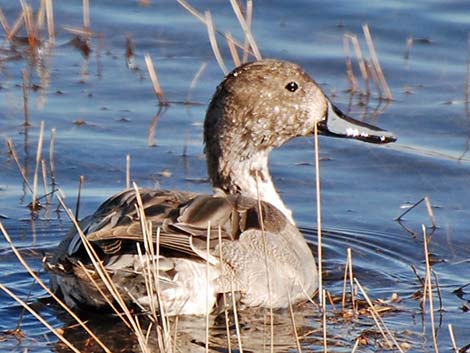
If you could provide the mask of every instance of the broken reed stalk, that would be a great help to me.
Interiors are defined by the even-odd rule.
[[[379,330],[384,338],[386,343],[390,348],[394,346],[392,344],[390,341],[391,340],[393,343],[401,353],[405,353],[401,347],[394,336],[385,324],[380,315],[377,311],[375,307],[364,289],[357,279],[358,278],[354,278],[354,280],[359,289],[366,300],[368,304],[370,309],[369,311]],[[390,340],[387,337],[387,335],[390,337]],[[385,334],[384,329],[387,334]]]
[[[457,347],[456,341],[455,338],[452,324],[449,323],[448,326],[449,333],[453,349],[454,353],[458,353],[459,351]]]
[[[148,131],[148,137],[147,142],[150,147],[156,146],[155,139],[155,132],[162,113],[164,109],[164,107],[160,105],[157,113],[152,120],[149,126]]]
[[[53,0],[45,0],[47,28],[48,30],[49,41],[52,45],[55,41],[55,32],[53,6]]]
[[[327,353],[328,346],[327,345],[327,329],[326,310],[326,293],[325,289],[322,289],[322,293],[321,297],[322,303],[321,301],[322,318],[323,344],[323,353]]]
[[[352,65],[351,57],[350,56],[350,52],[349,41],[347,36],[346,33],[343,37],[343,45],[345,53],[346,59],[346,71],[350,87],[350,92],[353,93],[356,91],[357,82],[353,72]]]
[[[15,162],[22,178],[25,184],[31,193],[32,194],[33,193],[33,189],[27,178],[26,171],[21,164],[17,156],[12,140],[9,138],[6,140],[9,151],[10,156]]]
[[[288,290],[287,292],[289,304],[289,312],[293,329],[293,334],[294,336],[297,349],[297,352],[300,353],[302,352],[300,341],[297,331],[297,327],[295,322],[295,318],[293,309],[289,292]]]
[[[268,294],[270,319],[270,352],[274,352],[274,320],[272,300],[272,285],[270,279],[270,273],[267,258],[267,246],[263,212],[261,204],[261,200],[259,190],[259,182],[260,178],[258,169],[255,171],[256,179],[256,186],[258,209],[259,214],[258,216],[260,221],[262,236],[262,240],[265,266],[268,290]]]
[[[44,194],[46,198],[46,203],[49,204],[50,200],[48,188],[47,183],[47,171],[46,162],[43,158],[41,161],[42,177]]]
[[[322,297],[323,293],[322,260],[322,226],[321,203],[320,173],[319,145],[318,130],[317,124],[315,124],[314,131],[315,166],[316,180],[316,201],[317,211],[316,215],[317,221],[317,242],[318,264],[318,286],[319,300],[321,306],[323,302]]]
[[[192,15],[206,26],[207,26],[206,19],[204,15],[203,15],[190,5],[188,4],[186,0],[176,0],[180,5]],[[236,46],[237,47],[243,50],[244,50],[244,45],[235,40],[233,41]],[[220,35],[224,35],[223,33],[217,30],[215,30],[216,33]],[[248,50],[250,54],[254,55],[254,53]]]
[[[232,307],[236,332],[237,339],[240,353],[243,353],[243,347],[241,337],[240,324],[239,326],[238,313],[237,306],[235,296],[235,292],[233,286],[233,280],[230,281],[231,289]]]
[[[160,107],[161,106],[169,106],[169,103],[164,94],[159,83],[158,79],[157,74],[154,67],[153,62],[149,54],[145,54],[145,61],[150,78],[152,82],[153,88],[159,102]]]
[[[1,222],[0,223],[0,228],[1,232],[8,244],[10,248],[21,264],[26,270],[29,274],[47,293],[49,295],[88,333],[103,349],[106,352],[111,352],[106,346],[70,308],[59,298],[49,288],[38,276],[34,270],[29,266],[21,254],[17,249],[13,243],[9,235]]]
[[[355,54],[361,74],[366,86],[366,95],[368,96],[370,95],[369,78],[368,72],[365,60],[362,54],[362,52],[359,41],[356,35],[351,33],[349,33],[345,35],[345,36],[350,39],[351,43],[352,43]]]
[[[23,10],[14,24],[11,28],[7,36],[7,40],[10,41],[15,37],[18,32],[22,27],[24,22],[24,12]]]
[[[205,347],[206,353],[210,352],[209,351],[209,320],[210,316],[209,301],[209,258],[207,258],[206,261],[206,284],[205,288],[206,292],[206,305],[205,326],[206,324],[205,331]],[[210,251],[211,229],[211,222],[209,219],[207,222],[207,226],[206,249],[206,254],[209,255]]]
[[[80,353],[80,350],[78,349],[69,341],[57,330],[53,327],[45,320],[35,311],[31,307],[2,284],[0,284],[0,289],[4,291],[8,295],[12,298],[18,303],[32,315],[51,332],[61,341],[73,352]]]
[[[36,41],[37,41],[35,24],[34,23],[32,18],[33,16],[33,12],[31,6],[26,3],[25,0],[20,0],[20,3],[23,10],[23,15],[28,39],[28,43],[32,48],[36,47]]]
[[[83,26],[86,31],[89,31],[90,29],[90,13],[89,0],[83,0]]]
[[[373,64],[376,69],[377,73],[379,77],[379,81],[384,92],[386,99],[391,100],[393,99],[392,94],[384,76],[383,72],[381,68],[375,48],[370,32],[368,25],[364,23],[363,30],[366,41]]]
[[[194,90],[196,86],[196,85],[207,66],[207,62],[205,62],[201,64],[201,65],[191,81],[187,96],[185,102],[185,104],[190,104],[191,102],[191,95]]]
[[[79,214],[81,198],[81,192],[83,187],[84,181],[84,177],[82,174],[79,178],[79,183],[77,196],[75,213],[75,217],[78,221],[79,217]]]
[[[45,2],[44,0],[40,0],[40,3],[39,8],[37,12],[36,17],[35,27],[38,33],[40,32],[44,24],[45,18]]]
[[[227,295],[225,291],[222,293],[223,297],[223,303],[224,307],[225,321],[227,340],[227,349],[229,353],[232,353],[231,341],[230,328],[230,321],[228,309]],[[219,261],[221,265],[222,274],[222,278],[225,278],[226,274],[226,269],[224,265],[223,259],[222,246],[222,240],[221,227],[219,224],[218,228],[218,232],[219,254]]]
[[[56,182],[55,173],[54,151],[56,129],[52,128],[50,133],[49,154],[49,166],[50,170],[51,182],[53,190],[55,189]]]
[[[34,174],[33,181],[32,205],[32,211],[37,211],[36,206],[38,206],[37,201],[38,174],[41,162],[42,149],[43,143],[44,125],[44,121],[41,121],[40,125],[40,129],[37,148],[36,157],[36,161]]]
[[[208,33],[209,40],[215,57],[224,75],[228,75],[228,70],[224,62],[218,46],[217,41],[215,36],[215,32],[210,11],[206,11],[205,14],[206,21],[206,25]]]
[[[246,39],[250,45],[252,51],[254,56],[257,60],[261,60],[262,58],[261,54],[256,43],[252,34],[249,26],[246,20],[243,16],[241,10],[237,1],[235,0],[230,0],[231,5],[238,20],[242,29],[244,32]]]
[[[246,21],[249,31],[251,32],[252,19],[253,15],[253,1],[251,0],[247,0],[246,7]],[[245,39],[243,47],[243,55],[242,62],[245,63],[248,61],[250,45],[247,36],[245,36]]]
[[[0,7],[0,24],[1,24],[6,35],[6,37],[8,37],[10,32],[10,28],[7,20],[3,12]]]
[[[433,292],[432,287],[431,272],[431,268],[429,258],[428,243],[426,229],[425,225],[422,225],[423,234],[424,250],[426,269],[425,282],[426,284],[427,294],[429,298],[429,311],[431,322],[431,326],[433,342],[434,349],[435,353],[439,353],[438,349],[438,345],[436,331],[434,315]],[[423,305],[424,308],[424,302]]]
[[[22,83],[23,99],[24,119],[25,119],[24,126],[30,126],[29,117],[29,80],[28,73],[26,69],[22,69],[22,78],[23,82]]]
[[[130,187],[131,173],[130,168],[131,170],[131,158],[130,154],[127,154],[126,157],[126,189],[129,189]]]
[[[432,208],[429,197],[427,196],[425,196],[424,199],[425,204],[428,215],[431,221],[432,227],[434,230],[436,227],[436,223]]]
[[[342,311],[345,312],[346,302],[346,292],[347,280],[349,276],[350,293],[351,297],[352,312],[356,316],[356,304],[355,295],[356,297],[355,289],[353,281],[354,277],[353,275],[352,256],[352,252],[351,248],[347,248],[347,259],[345,268],[343,285],[342,304]]]
[[[237,67],[241,65],[240,57],[239,57],[237,49],[235,43],[234,45],[234,40],[230,32],[227,32],[225,35],[226,42],[227,42],[234,66]]]

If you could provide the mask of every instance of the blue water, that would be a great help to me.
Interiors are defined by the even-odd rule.
[[[469,343],[469,287],[460,298],[453,291],[469,283],[470,223],[470,187],[470,116],[465,96],[470,5],[464,1],[335,1],[275,1],[254,3],[253,33],[263,56],[298,62],[311,74],[338,106],[353,116],[395,132],[399,141],[393,145],[377,146],[328,138],[320,138],[322,205],[325,250],[326,288],[334,295],[340,295],[347,248],[352,247],[355,273],[373,299],[388,299],[394,292],[401,298],[394,313],[384,314],[384,320],[400,341],[408,343],[412,352],[431,351],[432,345],[428,308],[422,322],[420,304],[412,295],[422,289],[411,267],[416,266],[420,275],[424,276],[424,255],[421,225],[432,225],[423,203],[404,217],[402,226],[394,220],[410,205],[428,195],[438,225],[430,239],[430,251],[439,262],[433,268],[439,282],[443,311],[435,300],[440,351],[452,349],[447,326],[452,323],[459,348]],[[56,129],[54,155],[57,182],[70,208],[75,206],[79,175],[85,178],[79,216],[91,213],[107,197],[125,187],[125,156],[130,153],[132,178],[141,186],[211,192],[206,176],[202,142],[202,125],[206,106],[223,74],[215,60],[203,25],[173,1],[151,1],[147,7],[135,2],[91,1],[91,30],[103,37],[91,39],[91,55],[86,57],[70,43],[74,36],[63,28],[82,26],[82,3],[55,2],[56,42],[52,50],[45,47],[35,56],[25,45],[4,43],[0,50],[0,140],[10,138],[32,184],[40,121],[45,121],[43,158],[49,168],[50,129]],[[57,201],[32,218],[27,206],[32,199],[4,142],[0,143],[0,220],[33,269],[47,280],[41,264],[42,254],[51,252],[71,225],[63,212],[56,213]],[[277,187],[316,251],[316,214],[313,139],[302,138],[290,142],[272,155],[271,167]],[[362,32],[362,24],[368,23],[382,68],[393,95],[392,103],[380,99],[371,81],[372,96],[351,95],[345,69],[344,33],[357,34],[365,57],[369,56]],[[0,282],[28,300],[55,328],[67,328],[72,322],[58,309],[44,303],[45,293],[30,279],[2,238],[0,242]],[[39,352],[63,351],[56,338],[27,313],[20,324],[25,336],[22,340],[6,334],[0,335],[0,351]],[[357,336],[374,325],[365,318],[355,322],[329,318],[330,350],[350,352]],[[218,30],[231,33],[242,42],[243,33],[227,1],[191,1],[199,11],[210,10]],[[296,320],[303,335],[302,346],[305,351],[321,349],[320,317],[313,307],[300,308]],[[152,56],[162,88],[172,104],[160,116],[153,136],[148,131],[159,108],[144,64],[144,54]],[[15,330],[22,308],[0,291],[0,331]],[[295,350],[289,314],[276,316],[277,351]],[[109,344],[129,352],[136,348],[126,341],[123,328],[110,326],[117,334],[109,335],[110,325],[91,318],[91,325],[110,340]],[[246,314],[243,337],[247,346],[256,352],[263,349],[256,318]],[[30,127],[24,128],[22,69],[30,75],[30,83],[38,86],[29,93]],[[4,1],[0,6],[11,26],[21,11],[20,1]],[[182,320],[180,341],[202,333],[194,328],[205,324],[194,319]],[[134,41],[137,70],[127,68],[124,45],[128,36]],[[234,67],[222,36],[217,36],[227,66]],[[223,350],[226,341],[214,326],[213,345]],[[352,65],[360,88],[364,87],[355,58]],[[359,349],[375,352],[381,350],[373,341]],[[85,340],[80,331],[69,334],[79,343]],[[205,68],[191,89],[191,81],[203,64]],[[414,38],[412,48],[406,49],[407,38]],[[191,105],[181,104],[190,97]],[[78,344],[85,351],[94,349]],[[190,345],[182,351],[197,349]],[[41,177],[39,191],[43,193]]]

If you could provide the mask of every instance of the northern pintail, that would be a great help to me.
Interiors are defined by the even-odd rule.
[[[217,310],[219,299],[223,293],[235,293],[240,306],[282,308],[305,300],[317,290],[317,271],[314,257],[307,243],[295,224],[291,212],[282,201],[273,183],[268,166],[268,156],[272,149],[297,136],[312,135],[316,124],[320,133],[338,137],[351,138],[374,143],[387,143],[397,140],[392,133],[355,120],[345,115],[332,104],[315,81],[296,64],[277,60],[261,60],[236,67],[218,86],[207,110],[204,126],[204,136],[208,173],[215,191],[213,195],[202,195],[188,192],[140,189],[146,219],[152,222],[153,240],[159,239],[159,295],[166,315],[203,314]],[[154,293],[148,293],[143,273],[146,264],[138,254],[137,243],[144,250],[140,217],[136,209],[137,196],[135,190],[126,190],[105,201],[93,215],[81,220],[80,226],[93,246],[123,298],[129,303],[146,308],[158,297]],[[89,277],[95,278],[100,287],[104,287],[88,257],[81,239],[76,230],[72,229],[59,246],[55,254],[45,265],[51,275],[51,286],[71,307],[80,306],[102,307],[108,305]],[[210,223],[210,242],[206,241]]]

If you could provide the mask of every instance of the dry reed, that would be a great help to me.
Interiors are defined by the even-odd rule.
[[[377,311],[374,305],[367,294],[365,290],[355,277],[354,280],[359,289],[366,300],[369,306],[369,312],[375,322],[377,327],[382,335],[388,347],[391,349],[394,344],[401,353],[405,353],[402,348],[397,341],[395,337],[388,328],[385,324],[380,315]],[[388,336],[390,338],[387,338],[387,334]]]
[[[32,211],[37,211],[38,209],[36,208],[40,205],[37,202],[37,197],[38,177],[41,160],[43,142],[44,126],[44,121],[41,121],[40,126],[40,131],[38,141],[36,157],[36,161],[34,174],[33,181],[32,205]]]
[[[250,27],[248,23],[241,13],[241,10],[237,1],[235,0],[230,0],[231,5],[238,20],[242,29],[244,32],[246,39],[250,45],[251,49],[253,52],[254,57],[258,60],[262,60],[262,57],[257,45],[251,32]]]
[[[429,312],[431,324],[432,335],[433,341],[433,345],[435,353],[439,353],[438,349],[438,345],[436,331],[434,315],[434,311],[433,294],[431,274],[432,271],[430,263],[428,247],[428,242],[426,230],[426,226],[422,225],[423,237],[424,251],[426,268],[425,283],[426,284],[424,292],[425,294],[423,300],[423,309],[425,306],[425,302],[426,294],[429,298]]]
[[[131,174],[131,158],[130,154],[127,154],[126,157],[126,189],[128,189],[130,188]]]
[[[73,311],[71,311],[69,307],[53,293],[45,283],[38,277],[36,273],[27,263],[21,254],[16,248],[6,230],[0,221],[0,228],[1,232],[8,244],[10,248],[21,264],[29,274],[54,300],[56,302],[91,336],[105,351],[105,352],[109,352],[109,350],[102,342]]]
[[[232,59],[233,62],[235,67],[237,67],[241,65],[241,61],[233,38],[230,32],[225,33],[225,37]]]
[[[209,40],[215,57],[224,75],[228,75],[228,70],[224,62],[218,46],[217,41],[215,35],[214,25],[213,24],[211,15],[209,11],[205,11],[205,17],[206,21],[205,21],[208,33]]]
[[[55,39],[55,31],[53,5],[53,0],[45,0],[46,6],[46,15],[48,34],[49,38],[49,42],[54,45]]]
[[[316,199],[317,211],[316,215],[317,223],[317,245],[318,267],[318,284],[319,301],[321,306],[323,302],[322,296],[323,294],[323,278],[322,271],[323,273],[322,254],[323,254],[322,247],[322,227],[321,204],[320,174],[319,142],[318,133],[318,127],[316,123],[314,126],[314,150],[316,181]]]
[[[373,64],[373,65],[377,72],[379,79],[380,84],[384,92],[386,99],[391,100],[393,99],[392,94],[388,85],[385,79],[385,77],[381,68],[379,61],[368,25],[364,23],[363,30],[365,38]]]
[[[154,67],[153,62],[149,54],[145,54],[145,61],[149,75],[150,76],[154,91],[157,97],[160,106],[167,106],[170,104],[169,103],[164,94],[159,83],[157,74]]]

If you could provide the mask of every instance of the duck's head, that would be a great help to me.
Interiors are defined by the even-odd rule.
[[[215,92],[206,114],[204,135],[209,174],[215,186],[233,183],[233,174],[238,173],[235,169],[245,168],[244,174],[251,173],[253,168],[262,169],[265,162],[267,169],[267,156],[273,147],[278,147],[295,136],[305,136],[313,134],[316,125],[320,134],[338,137],[356,139],[373,143],[387,143],[395,141],[396,137],[391,133],[368,124],[352,119],[344,114],[332,104],[315,81],[296,64],[277,60],[261,60],[240,66],[227,75]],[[244,177],[236,175],[238,179]]]
[[[268,59],[245,64],[233,70],[217,88],[207,112],[205,123],[205,139],[207,146],[217,139],[228,137],[231,143],[239,143],[248,153],[261,149],[268,149],[279,146],[293,137],[311,135],[317,123],[319,133],[331,136],[356,139],[372,143],[387,143],[396,141],[396,137],[391,133],[371,125],[353,119],[344,114],[330,102],[316,82],[298,65],[288,62]]]

